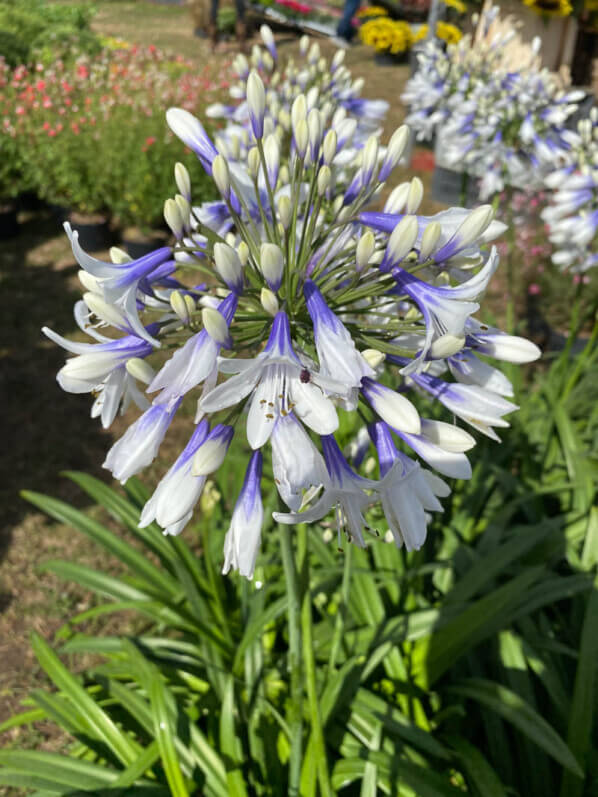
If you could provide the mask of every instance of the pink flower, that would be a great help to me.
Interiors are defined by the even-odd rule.
[[[536,283],[531,283],[528,287],[528,294],[533,296],[540,295],[541,291],[541,290],[540,286]]]
[[[19,106],[16,107],[15,112],[18,115],[24,115],[25,113],[26,112],[24,107],[19,105]]]

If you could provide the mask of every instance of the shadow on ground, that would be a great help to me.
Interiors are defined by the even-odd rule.
[[[30,216],[23,221],[18,238],[5,243],[0,252],[0,314],[3,332],[0,350],[0,393],[3,397],[2,417],[4,428],[2,436],[3,454],[0,463],[0,562],[10,545],[12,529],[30,509],[18,494],[24,488],[43,491],[68,500],[76,499],[77,491],[58,475],[62,470],[77,468],[98,474],[109,442],[105,433],[89,419],[90,397],[65,394],[58,387],[55,377],[65,358],[65,353],[40,334],[44,324],[68,336],[76,327],[72,312],[73,304],[79,298],[77,269],[59,225],[50,212]]]

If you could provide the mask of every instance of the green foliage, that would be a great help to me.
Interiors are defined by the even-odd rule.
[[[99,52],[99,43],[97,37],[90,31],[90,24],[94,9],[89,5],[50,3],[39,0],[0,0],[0,11],[0,52],[10,66],[29,65],[41,55],[47,64],[56,57],[69,58],[76,54],[84,53],[93,54]]]
[[[75,739],[67,755],[6,751],[0,754],[0,783],[36,789],[39,795],[87,792],[171,795],[278,795],[288,793],[290,728],[299,718],[304,736],[300,794],[390,794],[408,797],[503,797],[507,795],[581,797],[596,794],[596,719],[598,514],[595,507],[596,461],[596,339],[574,360],[566,350],[530,388],[519,385],[520,411],[502,446],[480,444],[472,481],[458,484],[422,550],[409,555],[378,539],[365,551],[347,548],[341,556],[317,528],[298,528],[296,539],[306,696],[301,717],[295,717],[287,674],[290,650],[285,616],[289,607],[275,529],[264,529],[264,549],[256,576],[264,587],[218,573],[229,502],[213,505],[199,520],[197,540],[164,537],[155,525],[142,530],[136,526],[147,492],[139,482],[130,479],[124,495],[86,474],[67,474],[128,533],[124,536],[61,501],[28,492],[26,498],[58,521],[72,526],[114,555],[126,571],[120,578],[69,562],[49,562],[46,568],[98,594],[98,605],[69,621],[56,636],[63,654],[97,654],[99,662],[76,678],[39,636],[33,648],[55,689],[34,691],[22,713],[3,724],[2,729],[50,718]],[[137,632],[118,637],[94,636],[83,631],[86,620],[132,609],[138,617]],[[244,463],[232,457],[218,478],[222,496],[236,495]]]

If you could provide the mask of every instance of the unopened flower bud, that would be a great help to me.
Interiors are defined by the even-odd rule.
[[[328,188],[330,184],[331,180],[331,171],[329,166],[325,165],[320,168],[318,173],[317,182],[317,189],[319,196],[323,196]]]
[[[188,325],[190,319],[187,305],[184,300],[182,293],[175,289],[170,296],[170,304],[173,310],[180,320],[186,325]]]
[[[264,157],[266,165],[266,169],[269,182],[272,188],[275,188],[278,178],[279,167],[280,161],[280,152],[278,142],[276,136],[270,134],[265,141],[264,146]]]
[[[353,82],[353,94],[356,96],[360,94],[363,88],[365,82],[363,78],[360,77]]]
[[[360,238],[356,248],[356,266],[358,271],[363,270],[368,264],[375,250],[375,236],[371,231],[367,231]]]
[[[264,125],[264,118],[266,102],[265,91],[263,83],[257,72],[252,71],[249,76],[247,82],[247,90],[246,95],[248,108],[253,132],[256,139],[262,138]]]
[[[316,159],[320,144],[322,132],[322,128],[319,110],[314,108],[309,112],[307,120],[310,151],[312,161],[315,161]]]
[[[177,194],[175,197],[175,201],[178,207],[183,223],[184,230],[187,232],[190,231],[191,211],[191,207],[189,201],[181,194]]]
[[[282,252],[276,244],[270,243],[262,243],[260,253],[260,267],[263,275],[271,290],[275,292],[279,289],[282,279],[284,264],[284,260]]]
[[[396,186],[390,194],[384,206],[384,212],[388,213],[397,214],[402,212],[406,203],[410,188],[410,183],[406,182]]]
[[[247,78],[249,71],[249,64],[247,59],[244,54],[239,53],[235,58],[233,62],[233,68],[236,73],[240,79],[244,80]]]
[[[260,169],[260,157],[258,149],[255,147],[253,147],[249,150],[247,158],[248,168],[249,173],[254,180],[258,177]]]
[[[274,317],[279,312],[279,304],[276,295],[272,291],[263,286],[260,297],[262,306],[268,314]]]
[[[320,48],[318,43],[314,42],[311,46],[308,53],[307,58],[309,64],[316,64],[320,57]]]
[[[389,142],[387,149],[379,175],[379,181],[385,181],[399,161],[404,152],[408,142],[410,133],[409,128],[405,125],[401,125],[393,134]]]
[[[248,245],[245,241],[241,241],[237,247],[237,252],[241,265],[245,267],[249,259],[249,254],[250,254]]]
[[[168,226],[171,230],[175,237],[179,240],[183,237],[184,231],[184,226],[182,217],[178,205],[174,199],[168,198],[164,204],[164,218]]]
[[[406,212],[409,214],[413,214],[417,212],[423,198],[423,186],[422,182],[418,177],[414,177],[411,181],[406,203]]]
[[[191,316],[195,312],[197,307],[195,299],[186,292],[183,297],[186,305],[189,316]]]
[[[337,152],[337,135],[335,129],[329,129],[324,138],[322,150],[323,161],[326,165],[330,165],[335,157]]]
[[[442,230],[441,226],[439,222],[432,222],[426,226],[423,232],[420,250],[420,259],[423,261],[427,260],[435,249],[438,243]]]
[[[477,240],[490,224],[493,218],[494,214],[493,208],[489,205],[483,205],[473,210],[466,218],[456,232],[455,237],[458,239],[460,248],[464,248]]]
[[[285,231],[290,225],[292,214],[292,204],[288,196],[282,195],[279,200],[277,207],[279,219]]]
[[[271,28],[267,25],[264,24],[260,26],[260,35],[264,44],[267,48],[273,59],[276,59],[277,55],[277,52],[273,34]]]
[[[309,45],[309,36],[304,35],[300,38],[299,47],[300,55],[304,56],[307,52]]]
[[[418,219],[414,216],[404,216],[396,226],[390,236],[387,244],[386,257],[387,262],[393,265],[399,263],[412,249],[417,239],[418,231]]]
[[[212,165],[212,176],[217,187],[223,198],[228,199],[230,196],[230,175],[227,162],[223,156],[219,154],[214,159]]]
[[[95,292],[87,292],[83,294],[83,300],[91,312],[99,319],[115,327],[123,329],[127,329],[129,324],[126,318],[114,304],[108,302],[99,294]]]
[[[345,49],[338,49],[331,61],[331,72],[333,73],[340,67],[343,62],[345,58]]]
[[[146,384],[150,384],[155,375],[155,371],[143,358],[133,357],[126,362],[126,370],[133,378]]]
[[[375,369],[381,365],[386,359],[386,355],[382,352],[376,349],[367,349],[360,353],[364,358],[370,367]]]
[[[182,162],[177,162],[174,169],[175,181],[179,192],[190,202],[191,200],[191,182],[188,170]]]
[[[279,124],[284,131],[287,132],[291,129],[291,117],[289,113],[286,109],[281,109],[278,114],[278,120]]]
[[[370,182],[375,168],[377,164],[378,154],[378,139],[374,136],[370,136],[363,151],[362,163],[363,177],[363,184],[367,186]]]
[[[307,104],[305,94],[299,94],[293,102],[291,109],[291,119],[293,130],[294,130],[299,122],[306,119],[307,115]]]
[[[297,153],[301,159],[305,158],[309,142],[309,131],[307,123],[304,119],[299,121],[294,131],[294,136]]]
[[[311,110],[315,108],[318,100],[319,94],[319,90],[317,86],[312,86],[309,90],[306,95],[306,103],[308,115]]]
[[[216,243],[214,246],[214,259],[216,268],[220,276],[229,288],[236,293],[240,293],[243,288],[243,275],[241,262],[237,252],[230,245],[223,243]]]
[[[118,247],[114,246],[110,248],[109,252],[111,260],[115,264],[123,264],[131,261],[132,259],[130,255],[125,251]]]
[[[217,309],[206,307],[202,310],[202,320],[204,328],[210,337],[217,343],[224,346],[228,345],[230,339],[228,327],[226,321],[221,313]]]

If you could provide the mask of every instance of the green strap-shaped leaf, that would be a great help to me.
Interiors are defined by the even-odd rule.
[[[528,569],[512,580],[467,608],[454,619],[439,630],[416,643],[413,652],[413,672],[419,685],[426,689],[433,684],[455,661],[472,647],[494,633],[502,626],[509,623],[515,607],[520,604],[532,583],[538,579],[544,570],[539,567]]]
[[[142,553],[104,526],[68,504],[53,498],[35,492],[25,492],[21,494],[30,502],[55,519],[80,531],[113,555],[143,581],[143,590],[154,596],[164,595],[171,596],[180,594],[180,584],[166,571],[157,567]]]
[[[161,759],[169,786],[173,797],[190,797],[182,771],[174,740],[177,731],[171,726],[171,719],[167,710],[165,686],[158,676],[152,683],[150,693],[150,700],[154,724],[154,732],[160,752]]]
[[[456,751],[459,762],[469,783],[474,787],[479,797],[507,797],[507,791],[494,770],[480,751],[467,740],[459,736],[449,736],[446,740],[451,747]]]
[[[91,735],[105,743],[123,763],[126,767],[135,761],[139,753],[139,746],[131,739],[121,732],[113,721],[89,695],[80,683],[67,669],[45,641],[37,634],[32,634],[32,646],[35,654],[41,666],[53,682],[73,703],[77,708],[88,727]]]
[[[79,472],[65,472],[64,475],[74,481],[92,498],[103,507],[119,522],[124,523],[131,532],[142,541],[166,564],[172,559],[172,549],[169,539],[164,536],[155,524],[143,529],[138,528],[140,510],[127,499],[98,479],[85,473]]]
[[[583,772],[568,746],[550,724],[527,704],[519,695],[503,686],[494,682],[479,678],[471,678],[446,687],[446,692],[475,700],[498,714],[515,727],[568,770],[582,778]]]
[[[226,679],[220,717],[220,749],[226,760],[231,761],[227,771],[227,783],[230,797],[247,797],[247,792],[244,781],[241,766],[243,761],[242,744],[236,733],[235,724],[235,717],[236,709],[235,704],[234,679],[230,676]]]
[[[112,784],[118,776],[118,772],[104,764],[100,765],[55,753],[27,751],[0,751],[0,783],[4,766],[10,771],[27,775],[32,775],[45,781],[46,786],[33,786],[39,788],[51,788],[50,784],[61,787],[86,790],[103,788]]]
[[[596,710],[598,663],[598,578],[588,600],[582,628],[578,662],[568,727],[568,742],[570,748],[579,761],[586,761],[592,747],[592,736],[594,729]],[[581,797],[584,791],[584,780],[568,771],[564,773],[560,793],[561,797]]]

